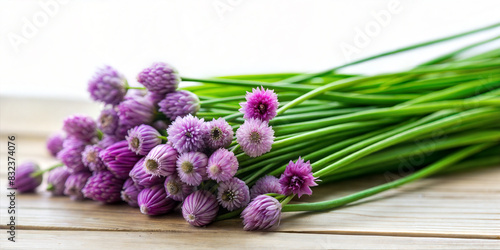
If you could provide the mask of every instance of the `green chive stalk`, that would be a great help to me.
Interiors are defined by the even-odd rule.
[[[331,209],[345,205],[361,199],[369,197],[387,190],[395,188],[411,182],[434,174],[460,161],[494,145],[495,144],[490,143],[482,144],[470,146],[451,154],[446,157],[415,173],[394,181],[371,188],[359,192],[343,197],[328,201],[297,204],[288,204],[283,206],[282,212],[303,211],[317,211]]]

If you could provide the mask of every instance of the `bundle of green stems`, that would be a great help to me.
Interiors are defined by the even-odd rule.
[[[201,109],[196,115],[207,120],[222,117],[236,129],[244,122],[239,103],[245,102],[245,93],[253,88],[261,87],[274,90],[278,95],[280,104],[276,117],[269,122],[275,133],[275,139],[270,152],[256,158],[248,157],[234,141],[230,149],[235,153],[239,162],[239,168],[236,176],[251,185],[262,176],[269,175],[280,177],[289,161],[300,157],[311,162],[314,177],[320,178],[319,185],[370,174],[411,173],[394,181],[330,201],[311,203],[287,204],[295,195],[270,194],[282,202],[283,211],[305,211],[329,209],[343,205],[436,173],[446,173],[500,164],[500,47],[491,49],[491,45],[499,40],[499,36],[462,47],[457,50],[426,61],[408,70],[374,75],[354,74],[341,74],[342,69],[349,66],[455,39],[500,26],[497,24],[456,35],[380,54],[317,73],[281,73],[229,76],[207,79],[182,77],[183,81],[196,82],[196,85],[184,88],[198,95],[201,101]],[[224,219],[238,215],[242,209],[218,217]],[[417,164],[407,160],[415,157],[422,159]],[[476,51],[489,46],[488,51]]]

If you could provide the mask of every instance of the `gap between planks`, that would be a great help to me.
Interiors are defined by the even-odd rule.
[[[498,241],[479,239],[453,239],[443,238],[375,236],[341,235],[307,234],[265,233],[233,232],[230,236],[225,232],[201,231],[192,233],[178,232],[165,233],[157,232],[105,232],[83,231],[25,231],[20,233],[16,243],[2,242],[4,246],[10,249],[28,249],[34,247],[46,249],[94,249],[117,248],[126,249],[133,248],[138,243],[145,249],[150,248],[154,249],[160,246],[168,248],[180,248],[197,249],[216,248],[220,249],[233,248],[255,249],[268,248],[307,249],[422,249],[490,249],[498,247]]]
[[[335,231],[299,231],[301,230],[291,231],[282,230],[278,231],[264,231],[247,232],[250,234],[255,234],[259,233],[268,234],[300,234],[323,235],[336,235],[359,236],[369,236],[392,237],[402,237],[425,238],[456,239],[467,239],[490,240],[496,240],[500,239],[500,236],[496,235],[475,235],[453,234],[422,233],[402,232],[371,232],[367,231],[363,232],[359,231],[349,231],[345,230]],[[197,228],[193,231],[189,230],[138,230],[120,229],[114,230],[108,229],[86,228],[51,227],[35,226],[23,226],[19,225],[16,230],[31,231],[49,231],[72,232],[105,232],[109,233],[114,232],[118,233],[123,232],[150,233],[203,233],[212,232],[233,234],[235,231],[232,229],[221,230],[220,228],[213,229],[201,228]],[[3,225],[0,229],[7,229]],[[241,227],[237,232],[242,232]],[[500,240],[498,243],[500,248]]]

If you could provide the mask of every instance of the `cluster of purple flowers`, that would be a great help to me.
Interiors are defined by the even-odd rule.
[[[138,82],[146,87],[148,91],[128,90],[129,85],[123,74],[108,66],[98,70],[88,83],[88,90],[92,99],[104,103],[104,108],[96,120],[86,115],[72,115],[64,120],[63,132],[50,137],[47,142],[47,150],[65,165],[49,172],[48,189],[54,195],[67,195],[76,200],[88,198],[105,203],[112,203],[124,200],[132,206],[141,206],[141,210],[151,214],[158,214],[157,207],[164,207],[159,210],[165,212],[165,206],[175,207],[179,198],[190,194],[184,188],[182,192],[175,193],[171,186],[167,184],[167,177],[177,173],[177,164],[178,152],[171,145],[163,144],[161,131],[165,132],[172,119],[194,114],[199,110],[200,104],[198,97],[189,91],[177,90],[180,79],[176,70],[166,63],[157,63],[143,70],[137,77]],[[34,164],[30,163],[21,166],[18,176],[23,184],[22,191],[33,191],[41,182],[41,176],[31,178],[31,173],[38,171]],[[144,199],[156,198],[160,186],[165,194],[159,196],[170,205],[153,205],[151,201],[144,203]],[[176,199],[166,199],[167,186],[170,186],[170,192]],[[145,204],[151,204],[150,208],[143,208]],[[25,180],[30,185],[24,184]]]
[[[178,86],[180,79],[176,70],[167,64],[163,63],[156,63],[140,72],[137,77],[138,82],[146,87],[148,91],[132,90],[127,91],[128,84],[124,77],[114,69],[108,66],[101,70],[97,71],[95,76],[89,82],[89,92],[93,99],[108,105],[101,113],[97,120],[97,125],[100,131],[108,137],[114,137],[118,140],[123,140],[130,129],[142,125],[153,125],[164,123],[159,115],[157,108],[159,106],[159,110],[162,115],[173,121],[177,116],[184,116],[188,114],[194,114],[200,109],[200,102],[197,96],[190,92],[185,90],[176,90]]]
[[[222,118],[206,121],[195,116],[200,107],[200,101],[196,95],[186,90],[177,90],[180,78],[176,70],[166,63],[155,63],[138,74],[137,81],[146,87],[146,91],[128,90],[128,84],[124,76],[109,66],[99,70],[89,82],[88,88],[92,99],[106,104],[96,120],[84,115],[73,115],[64,120],[63,133],[53,135],[47,142],[47,149],[63,163],[65,167],[53,169],[49,174],[47,189],[54,195],[66,195],[75,200],[90,199],[104,203],[125,202],[147,215],[160,215],[170,212],[180,205],[184,219],[193,226],[204,226],[214,221],[220,210],[229,211],[243,209],[242,216],[245,230],[263,230],[273,228],[279,224],[282,204],[274,196],[311,195],[311,186],[317,185],[309,162],[299,158],[295,163],[291,161],[281,177],[265,176],[256,181],[251,190],[244,181],[235,177],[240,165],[234,151],[240,148],[250,157],[258,157],[270,151],[274,140],[274,132],[268,122],[276,116],[279,103],[274,91],[261,88],[254,89],[246,94],[246,102],[240,104],[245,121],[236,132],[236,141],[239,145],[227,150],[233,142],[234,131],[229,123]],[[39,170],[35,164],[19,165],[17,188],[25,192],[33,191],[41,182],[41,176],[32,174]]]
[[[300,157],[295,163],[290,161],[283,174],[279,179],[273,176],[265,176],[258,180],[252,188],[250,192],[252,201],[249,204],[243,211],[241,215],[245,230],[267,230],[278,226],[281,216],[281,204],[279,200],[272,196],[265,194],[290,195],[298,195],[298,198],[304,194],[312,195],[312,191],[309,187],[317,185],[312,174],[312,169],[309,161],[305,162]],[[252,157],[257,157],[271,150],[272,145],[274,138],[274,131],[267,123],[276,116],[279,104],[276,94],[271,90],[266,90],[262,87],[254,89],[251,93],[247,92],[246,98],[246,102],[242,103],[240,111],[244,114],[245,122],[240,127],[236,133],[237,141],[245,153]]]
[[[164,168],[164,172],[167,176],[165,187],[168,197],[182,202],[182,213],[187,222],[195,226],[204,226],[214,221],[219,209],[219,204],[229,212],[248,205],[250,195],[248,186],[242,181],[234,177],[238,168],[238,161],[234,153],[226,149],[233,140],[233,129],[225,120],[221,118],[207,122],[192,115],[182,117],[177,117],[167,130],[167,136],[170,148],[178,153],[174,167],[169,166]],[[159,160],[154,166],[161,165]]]
[[[245,183],[234,176],[238,168],[238,162],[234,153],[226,149],[233,140],[233,129],[225,120],[220,119],[207,122],[189,114],[182,117],[177,117],[166,130],[168,143],[161,143],[164,138],[158,130],[148,124],[141,124],[129,130],[125,140],[119,141],[100,151],[98,155],[108,170],[90,177],[86,185],[83,189],[85,196],[102,202],[114,202],[120,199],[132,206],[139,207],[141,212],[148,215],[157,215],[166,213],[174,209],[180,202],[184,217],[191,224],[195,226],[203,226],[212,222],[215,218],[219,210],[219,205],[229,211],[241,208],[247,205],[250,200],[250,190]],[[96,183],[106,183],[107,191]],[[120,179],[122,185],[120,190],[116,184]]]
[[[281,218],[281,212],[282,204],[274,197],[265,194],[275,194],[288,196],[291,195],[296,195],[300,198],[304,194],[311,195],[312,191],[310,187],[317,185],[316,180],[312,173],[312,168],[309,161],[305,162],[300,156],[296,162],[290,161],[284,172],[279,179],[273,176],[265,176],[258,180],[251,190],[251,194],[252,200],[249,204],[243,211],[241,215],[245,230],[267,230],[272,229],[278,226]]]
[[[219,210],[219,205],[229,212],[246,206],[250,200],[250,191],[246,183],[235,177],[238,167],[238,161],[234,153],[226,149],[233,141],[234,133],[232,127],[222,118],[205,121],[194,116],[201,106],[197,95],[185,90],[177,90],[180,79],[176,70],[164,63],[155,63],[151,66],[139,73],[137,77],[138,82],[145,86],[148,91],[127,90],[128,84],[123,75],[109,66],[99,70],[89,82],[89,91],[92,98],[105,104],[104,108],[96,120],[84,115],[69,116],[64,122],[63,130],[67,136],[59,134],[52,136],[47,143],[48,150],[64,163],[65,167],[52,170],[49,175],[50,189],[54,195],[67,195],[76,200],[88,198],[105,203],[124,201],[148,215],[157,215],[167,213],[182,203],[182,213],[189,223],[196,226],[203,226],[213,221]],[[248,129],[249,144],[246,148],[258,148],[265,144],[265,149],[253,149],[248,152],[257,152],[269,151],[273,133],[263,131],[257,147],[255,135],[251,132],[261,127],[259,122]]]
[[[236,133],[237,142],[245,153],[251,157],[258,157],[270,151],[274,140],[274,131],[268,122],[276,116],[278,107],[279,106],[277,94],[275,94],[273,90],[267,90],[262,87],[253,89],[251,93],[247,91],[246,102],[240,103],[241,107],[239,111],[243,113],[246,120],[238,129]]]

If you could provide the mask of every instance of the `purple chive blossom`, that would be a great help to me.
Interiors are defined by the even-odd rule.
[[[118,105],[119,127],[117,133],[121,135],[125,133],[130,129],[136,126],[143,124],[149,124],[153,122],[155,108],[153,103],[145,97],[139,96],[134,96],[130,98],[127,98]]]
[[[68,178],[70,174],[65,167],[59,167],[52,170],[48,173],[47,184],[47,191],[49,191],[55,196],[60,196],[64,194],[65,187],[65,183]]]
[[[159,102],[163,100],[165,98],[165,94],[158,93],[154,92],[146,92],[148,93],[144,96],[150,101],[157,106]]]
[[[164,187],[166,191],[167,197],[177,201],[182,201],[190,194],[194,191],[194,187],[187,184],[181,181],[179,177],[175,175],[170,175],[172,176],[167,177],[164,183]]]
[[[137,77],[137,81],[145,86],[149,91],[164,94],[172,92],[176,90],[180,81],[180,77],[176,69],[169,65],[161,62],[158,62],[140,72]]]
[[[183,203],[182,208],[182,212],[183,216],[189,224],[200,227],[208,224],[214,221],[217,215],[219,207],[216,198],[213,194],[208,191],[204,190],[198,190],[193,193],[186,198]]]
[[[267,230],[276,228],[279,225],[281,217],[281,211],[282,207],[279,201],[273,197],[265,195],[259,195],[245,208],[241,214],[241,218],[243,218],[244,230]]]
[[[138,200],[137,202],[138,194],[143,189],[136,186],[131,178],[130,178],[125,181],[125,182],[122,188],[121,195],[121,199],[126,202],[131,206],[134,207],[138,207]]]
[[[102,110],[97,120],[97,125],[100,130],[105,134],[110,135],[115,135],[119,125],[119,119],[118,112],[114,109],[116,108],[108,108]]]
[[[256,157],[268,152],[271,150],[274,138],[274,131],[271,126],[269,126],[267,122],[256,119],[249,119],[244,122],[238,129],[236,132],[236,137],[238,143],[246,154],[251,157]]]
[[[106,171],[101,171],[103,172],[98,172],[91,176],[82,190],[84,196],[93,200],[106,203],[113,203],[121,201],[121,191],[124,183],[123,179],[116,178],[113,173]]]
[[[186,152],[201,151],[205,148],[204,136],[205,132],[204,119],[199,119],[190,115],[183,117],[177,117],[167,130],[168,138],[167,136],[168,141],[172,143],[173,147],[180,153]]]
[[[244,119],[249,119],[253,118],[268,122],[276,116],[279,103],[277,94],[275,94],[273,90],[265,90],[262,86],[259,90],[259,88],[252,89],[252,92],[247,92],[246,97],[246,102],[240,104],[242,108],[238,111],[244,113]]]
[[[203,180],[207,178],[206,168],[207,166],[208,158],[205,154],[198,152],[188,152],[180,154],[177,160],[176,164],[177,168],[177,172],[181,180],[189,185],[196,186],[200,185]]]
[[[178,155],[177,151],[171,146],[167,144],[160,144],[152,149],[145,158],[145,168],[147,173],[158,176],[162,176],[166,177],[176,173],[176,162]]]
[[[103,149],[108,147],[117,142],[122,141],[118,137],[109,135],[104,135],[102,139],[97,144],[97,146]]]
[[[157,129],[159,131],[164,131],[169,127],[170,123],[171,122],[160,120],[156,120],[158,121],[153,122],[153,127]]]
[[[82,191],[82,190],[87,182],[87,181],[92,174],[89,172],[78,172],[80,173],[71,174],[67,179],[65,183],[65,187],[64,194],[69,196],[73,200],[82,200],[84,199],[84,195]]]
[[[121,142],[121,140],[125,140],[125,139],[127,135],[129,130],[135,126],[130,127],[132,126],[125,124],[121,124],[121,122],[116,130],[115,135],[116,139],[117,137]]]
[[[89,168],[91,171],[95,172],[102,171],[106,170],[106,166],[102,160],[99,155],[102,150],[101,146],[95,145],[87,145],[82,153],[82,160],[85,166]]]
[[[152,187],[144,189],[139,193],[138,198],[138,204],[142,213],[148,215],[158,215],[165,214],[173,210],[176,206],[177,202],[170,198],[167,198],[166,192],[164,187],[160,184]]]
[[[84,141],[91,141],[97,134],[97,125],[95,121],[91,117],[84,115],[73,115],[66,118],[63,123],[63,130],[67,133],[69,137],[74,137]]]
[[[171,120],[175,120],[178,117],[183,117],[189,114],[194,115],[199,111],[200,107],[200,102],[198,96],[191,92],[184,90],[180,90],[172,93],[168,93],[163,100],[158,103],[159,109],[165,116]]]
[[[249,203],[250,199],[249,189],[245,182],[237,178],[233,178],[229,180],[220,183],[218,189],[218,194],[217,198],[220,204],[229,211],[233,211],[234,210],[245,206]]]
[[[300,156],[296,163],[290,161],[286,168],[284,172],[281,176],[279,182],[282,188],[283,194],[287,195],[296,194],[300,198],[304,194],[311,195],[312,191],[310,187],[317,186],[316,179],[312,173],[312,168],[309,161],[305,162]]]
[[[128,131],[128,136],[125,138],[128,142],[129,149],[137,154],[142,155],[146,155],[151,149],[160,144],[163,140],[158,137],[162,135],[154,128],[148,125],[143,124],[138,126],[137,126]]]
[[[273,193],[282,194],[281,185],[279,182],[279,179],[273,176],[265,176],[261,178],[260,178],[251,189],[250,192],[251,196],[251,200],[258,196],[264,194]]]
[[[140,187],[141,189],[151,187],[160,184],[164,182],[165,178],[147,173],[144,165],[145,159],[145,157],[139,160],[132,169],[129,174],[130,178],[132,179],[136,186]]]
[[[59,151],[61,151],[63,147],[63,142],[65,138],[64,137],[61,133],[58,133],[51,136],[47,139],[46,146],[51,155],[55,157]]]
[[[88,90],[93,100],[102,102],[106,104],[116,105],[123,100],[126,93],[125,84],[126,81],[123,75],[122,75],[110,66],[105,66],[97,71],[91,79],[88,84]]]
[[[227,181],[231,179],[235,175],[239,165],[236,157],[233,152],[229,151],[226,149],[221,148],[214,152],[210,157],[208,161],[207,170],[208,177],[219,182]]]
[[[15,170],[15,179],[12,185],[8,184],[12,188],[14,188],[21,193],[33,192],[40,185],[42,181],[42,174],[35,177],[31,175],[40,170],[38,165],[32,162],[25,162],[17,166]]]
[[[124,140],[116,143],[101,151],[99,155],[100,157],[107,167],[107,169],[111,172],[118,178],[123,179],[128,179],[130,171],[139,160],[142,157],[137,155],[133,152],[129,150],[128,146],[128,142]]]
[[[217,120],[213,119],[212,121],[206,123],[206,128],[205,141],[208,147],[212,149],[224,148],[228,147],[231,143],[233,139],[233,135],[234,133],[232,127],[222,118],[218,118]]]
[[[64,141],[63,145],[63,149],[57,154],[57,158],[62,161],[67,168],[70,173],[75,173],[83,171],[88,171],[88,168],[84,164],[82,160],[82,153],[85,149],[86,143],[80,140],[73,137],[69,137]]]

